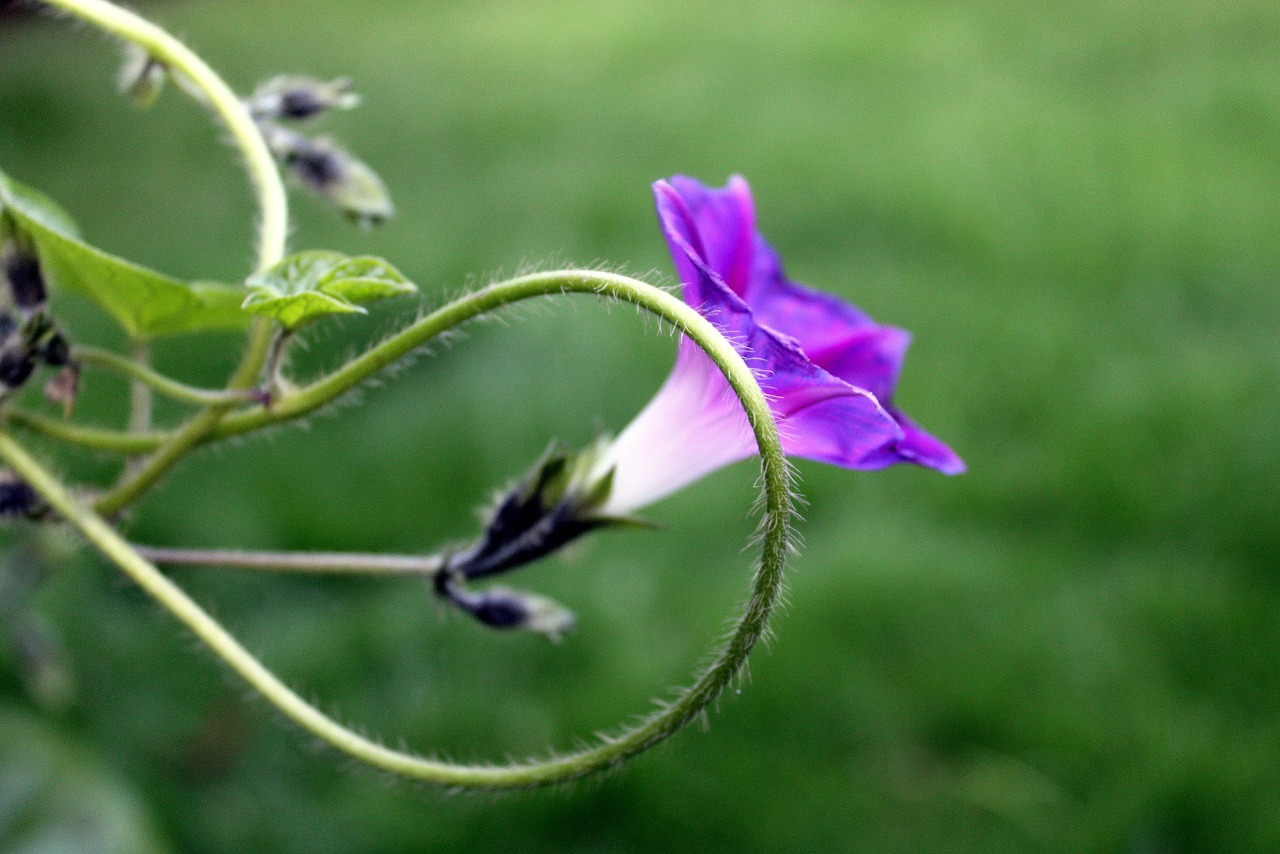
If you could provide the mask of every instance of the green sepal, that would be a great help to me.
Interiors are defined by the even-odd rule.
[[[245,283],[250,292],[241,305],[245,311],[273,318],[291,331],[329,314],[365,313],[361,303],[415,293],[417,288],[387,261],[370,256],[352,257],[329,251],[308,251],[287,257],[272,267],[249,278]]]
[[[17,183],[0,172],[0,215],[8,219],[12,228],[34,248],[44,275],[53,286],[89,297],[118,322],[132,339],[140,341],[193,332],[242,329],[250,319],[239,307],[244,294],[239,288],[213,283],[186,283],[109,254],[83,242],[70,216],[40,192]]]

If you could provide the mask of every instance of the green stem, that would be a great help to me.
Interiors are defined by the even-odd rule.
[[[77,346],[74,350],[74,358],[82,365],[111,371],[129,378],[132,382],[181,402],[202,406],[249,403],[258,397],[254,390],[205,389],[187,385],[162,374],[140,361],[128,358],[108,350],[86,346]],[[151,433],[146,429],[138,429],[138,424],[130,424],[130,434]]]
[[[224,124],[234,144],[240,150],[258,197],[260,215],[257,270],[266,269],[284,257],[288,232],[287,196],[275,159],[250,113],[229,86],[196,54],[163,29],[141,17],[106,0],[47,0],[48,4],[91,23],[123,39],[138,44],[166,66],[185,77]],[[215,403],[172,434],[118,486],[103,496],[96,507],[106,515],[118,512],[146,492],[170,467],[208,437],[209,433],[236,403]],[[241,364],[227,386],[231,389],[244,389],[253,384],[261,371],[273,326],[260,318],[254,324]]]
[[[133,358],[122,360],[137,367],[139,372],[130,376],[130,412],[128,428],[130,433],[138,434],[150,432],[153,414],[153,402],[150,385],[142,380],[142,376],[152,372],[150,366],[150,350],[146,342],[136,341],[132,343]],[[76,354],[82,357],[84,352]]]
[[[229,87],[200,57],[163,29],[132,12],[104,0],[44,0],[47,4],[93,24],[125,40],[139,45],[170,68],[184,75],[205,98],[208,105],[224,124],[232,141],[241,152],[256,191],[260,210],[259,224],[258,269],[266,269],[284,256],[288,232],[288,211],[286,194],[275,160],[251,116],[241,101]]]
[[[95,504],[96,511],[107,516],[115,515],[139,498],[174,465],[199,444],[205,442],[222,419],[237,406],[238,402],[223,403],[210,406],[167,437],[163,443],[123,482],[101,496]],[[239,367],[228,383],[228,390],[246,390],[255,383],[263,365],[272,336],[272,323],[262,318],[256,318],[250,334],[250,341]]]
[[[200,566],[218,566],[241,569],[309,573],[432,576],[439,572],[446,559],[441,555],[400,555],[324,552],[277,552],[213,549],[209,550],[154,547],[133,544],[133,549],[141,556],[157,564]]]
[[[151,387],[135,375],[129,378],[129,393],[130,405],[127,429],[130,434],[136,435],[151,432],[154,404]],[[133,341],[131,345],[133,358],[125,361],[136,366],[143,373],[150,372],[150,349],[144,341]],[[126,459],[118,480],[123,481],[133,476],[142,465],[142,461],[137,457]]]
[[[592,745],[570,754],[500,766],[462,765],[411,755],[376,743],[329,718],[282,683],[200,607],[137,552],[97,515],[74,499],[58,481],[7,434],[0,432],[0,455],[45,498],[56,511],[171,612],[282,713],[326,743],[374,767],[411,778],[450,787],[499,789],[543,785],[575,778],[616,765],[671,735],[699,715],[740,671],[752,647],[761,636],[779,596],[789,547],[791,504],[789,474],[778,433],[768,402],[747,365],[720,332],[697,312],[669,294],[638,281],[603,273],[583,272],[524,277],[474,294],[452,313],[453,324],[513,301],[560,291],[594,292],[628,301],[664,319],[699,345],[722,371],[748,415],[760,452],[765,510],[761,525],[762,553],[745,609],[733,632],[710,665],[674,702],[616,736],[602,737]],[[383,364],[418,345],[403,333],[375,350]]]
[[[155,449],[169,437],[168,433],[151,433],[144,435],[136,435],[123,431],[101,428],[81,426],[14,407],[5,411],[4,415],[7,422],[60,442],[103,452],[130,455],[145,454]]]

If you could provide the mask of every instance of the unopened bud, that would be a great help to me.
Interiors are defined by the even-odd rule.
[[[34,371],[36,364],[36,360],[34,354],[24,349],[0,351],[0,393],[18,388],[24,384]]]
[[[62,367],[71,365],[71,356],[70,345],[65,336],[60,332],[54,331],[39,348],[39,356],[44,363],[52,367]]]
[[[394,207],[384,184],[372,169],[326,136],[314,139],[263,121],[260,126],[272,150],[296,180],[316,193],[347,216],[363,226],[378,225],[394,214]]]
[[[497,629],[520,629],[536,632],[557,643],[575,626],[575,618],[572,613],[551,599],[534,594],[497,586],[483,591],[472,592],[451,583],[437,584],[437,590],[451,602],[483,623]]]
[[[327,82],[303,75],[285,75],[273,78],[260,85],[249,98],[246,103],[252,115],[259,120],[287,120],[302,121],[313,118],[333,109],[350,109],[358,105],[359,97],[352,89],[350,79],[342,78]]]
[[[34,515],[39,509],[41,502],[40,496],[30,485],[11,472],[0,473],[0,517],[6,517],[24,515]]]
[[[34,252],[22,246],[16,241],[8,241],[2,252],[3,275],[14,305],[25,315],[41,310],[44,306],[47,299],[47,289],[38,258]]]

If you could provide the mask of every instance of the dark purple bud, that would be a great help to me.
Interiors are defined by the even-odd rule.
[[[523,626],[529,618],[529,611],[520,600],[490,593],[482,594],[478,602],[470,609],[470,613],[483,623],[490,626],[503,629],[516,628]]]
[[[350,109],[359,103],[359,96],[351,90],[351,81],[343,78],[327,82],[303,75],[287,75],[270,79],[259,86],[246,102],[250,111],[258,121],[285,120],[302,121],[316,117],[332,109]]]
[[[377,174],[366,164],[353,156],[331,139],[323,137],[313,139],[270,121],[260,120],[258,125],[273,153],[294,178],[350,218],[363,225],[372,225],[382,222],[394,214],[394,207],[385,186]]]
[[[280,117],[288,119],[299,120],[310,118],[324,111],[327,107],[312,89],[299,87],[282,92],[280,98]]]
[[[343,159],[337,151],[313,145],[307,145],[295,149],[285,156],[285,162],[298,179],[307,185],[323,193],[327,189],[342,180],[344,169]]]
[[[10,474],[6,479],[0,480],[0,517],[23,515],[33,515],[37,510],[41,502],[38,493],[28,484]]]
[[[60,332],[55,332],[40,346],[39,355],[43,362],[52,367],[63,367],[69,365],[71,360],[70,353],[70,346],[64,335]]]
[[[453,572],[445,571],[436,576],[434,585],[438,594],[486,625],[500,629],[521,629],[539,633],[556,642],[574,627],[575,620],[573,614],[555,602],[545,597],[501,587],[494,587],[484,591],[472,592],[461,586],[460,580]]]
[[[24,384],[35,369],[35,355],[25,349],[0,353],[0,391],[17,388]]]
[[[15,305],[25,313],[39,310],[47,300],[47,290],[37,257],[31,252],[12,246],[4,254],[4,275]]]

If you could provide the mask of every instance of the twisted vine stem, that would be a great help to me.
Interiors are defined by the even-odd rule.
[[[640,723],[584,749],[564,755],[494,766],[457,764],[395,750],[348,729],[300,697],[271,672],[192,599],[137,552],[103,518],[76,498],[7,432],[0,432],[0,454],[59,514],[176,617],[284,715],[326,743],[367,764],[406,777],[449,787],[503,789],[543,785],[576,778],[617,764],[673,734],[704,710],[738,673],[765,627],[779,596],[789,547],[791,504],[789,474],[776,425],[765,396],[743,358],[711,323],[672,295],[640,281],[607,273],[573,271],[527,276],[497,284],[440,309],[339,372],[341,379],[321,387],[339,393],[437,333],[474,316],[523,299],[560,293],[586,293],[628,301],[660,317],[697,343],[720,369],[746,411],[760,451],[765,511],[761,525],[762,554],[743,615],[710,666],[676,700]]]
[[[133,370],[99,357],[98,365],[123,370],[136,380],[206,408],[177,430],[128,433],[62,424],[29,413],[11,412],[0,434],[0,455],[56,512],[170,612],[283,714],[323,741],[365,763],[396,774],[449,787],[500,789],[540,785],[576,778],[619,763],[677,731],[705,709],[740,670],[763,630],[779,596],[789,544],[791,508],[789,473],[768,401],[742,358],[711,323],[675,297],[636,279],[591,271],[560,271],[516,278],[469,294],[437,310],[330,374],[266,406],[230,414],[242,401],[235,392],[254,384],[268,358],[275,325],[263,319],[255,321],[242,360],[223,393],[194,390],[160,377],[140,363]],[[671,704],[621,733],[573,753],[499,766],[457,764],[391,749],[342,726],[291,690],[182,590],[133,547],[102,517],[118,512],[148,490],[160,476],[196,446],[212,440],[256,430],[312,412],[442,332],[482,314],[520,300],[562,293],[586,293],[630,302],[662,318],[699,345],[724,374],[747,413],[760,450],[765,510],[761,526],[762,554],[742,616],[710,666]],[[261,207],[257,268],[269,267],[283,256],[288,229],[287,200],[276,164],[252,119],[230,88],[195,54],[159,27],[105,0],[45,0],[50,5],[137,44],[187,80],[224,124],[243,156]],[[128,454],[153,454],[89,507],[9,434],[8,425],[21,425],[67,442]]]

